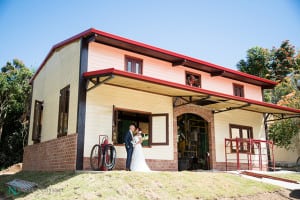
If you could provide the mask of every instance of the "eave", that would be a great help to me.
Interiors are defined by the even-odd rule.
[[[274,87],[278,83],[272,81],[234,70],[230,69],[217,65],[201,60],[173,52],[149,45],[105,32],[91,28],[64,41],[57,44],[53,46],[33,77],[31,81],[32,82],[56,49],[63,47],[63,46],[80,39],[81,38],[90,37],[90,41],[92,41],[104,44],[133,52],[155,58],[169,62],[175,67],[181,65],[186,67],[195,69],[203,71],[211,74],[211,76],[220,76],[228,78],[246,83],[253,84],[261,87],[264,89],[269,89]]]
[[[158,79],[110,68],[109,69],[87,72],[83,74],[88,83],[87,90],[90,90],[103,84],[131,89],[146,92],[178,98],[182,98],[187,104],[192,103],[202,106],[202,107],[210,110],[215,113],[219,113],[237,109],[261,113],[262,113],[293,115],[298,114],[299,116],[300,110],[288,107],[280,106],[273,104],[244,98],[221,93],[176,83]]]

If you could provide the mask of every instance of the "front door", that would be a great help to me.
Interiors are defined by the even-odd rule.
[[[209,151],[208,128],[208,123],[204,119],[197,115],[193,114],[183,114],[177,118],[178,138],[178,168],[181,172],[181,170],[193,170],[202,169],[206,170],[210,169],[209,162],[210,164]]]

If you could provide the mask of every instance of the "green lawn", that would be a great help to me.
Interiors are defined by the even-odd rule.
[[[223,173],[201,172],[159,172],[143,173],[119,171],[99,173],[81,173],[77,174],[72,172],[58,172],[54,173],[36,172],[23,172],[13,175],[0,175],[0,192],[6,192],[7,188],[3,185],[6,182],[16,178],[35,182],[39,184],[39,188],[35,191],[25,196],[21,196],[17,199],[214,199],[228,197],[234,197],[254,195],[254,194],[275,191],[280,189],[278,187],[242,178],[236,175]]]
[[[284,178],[297,181],[300,182],[300,172],[296,173],[291,173],[277,174],[273,174],[270,176],[275,176],[277,177]]]

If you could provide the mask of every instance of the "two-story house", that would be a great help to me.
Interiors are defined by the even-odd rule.
[[[133,122],[142,129],[144,136],[143,148],[148,165],[153,170],[204,169],[225,169],[224,138],[266,139],[264,117],[267,113],[288,115],[300,113],[300,110],[280,106],[263,102],[262,97],[263,89],[272,88],[277,84],[275,82],[229,69],[200,60],[114,35],[93,29],[89,29],[54,46],[40,66],[31,81],[33,87],[29,139],[29,145],[24,148],[24,170],[82,170],[90,168],[89,158],[92,146],[98,142],[98,134],[107,134],[116,147],[117,153],[116,169],[124,169],[126,154],[123,142],[123,135],[128,129],[128,125]],[[241,145],[240,150],[246,151],[247,146]]]

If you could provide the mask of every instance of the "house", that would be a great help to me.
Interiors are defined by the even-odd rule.
[[[126,154],[123,142],[123,135],[128,129],[128,125],[133,122],[143,129],[144,139],[144,151],[147,162],[152,170],[215,169],[224,170],[226,165],[225,138],[259,139],[266,140],[265,119],[267,114],[282,114],[282,116],[289,116],[300,113],[300,110],[280,106],[263,102],[262,91],[276,86],[275,82],[226,68],[197,59],[100,31],[92,28],[53,46],[33,77],[31,81],[33,87],[29,137],[29,143],[24,150],[23,166],[24,170],[81,170],[90,169],[89,159],[92,146],[98,142],[98,134],[106,134],[114,144],[117,152],[116,169],[124,169]],[[246,158],[251,148],[247,143],[239,142],[239,148],[231,143],[229,152],[242,152],[241,168],[247,168]],[[236,158],[227,159],[228,166],[234,168],[236,164]],[[260,157],[265,167],[267,164],[267,154]]]
[[[274,149],[274,153],[276,164],[277,167],[288,168],[292,168],[296,166],[296,163],[298,159],[300,156],[300,147],[299,140],[294,142],[295,147],[292,147],[294,148],[288,150],[284,148],[277,147]],[[300,134],[299,132],[298,138],[300,138]]]

